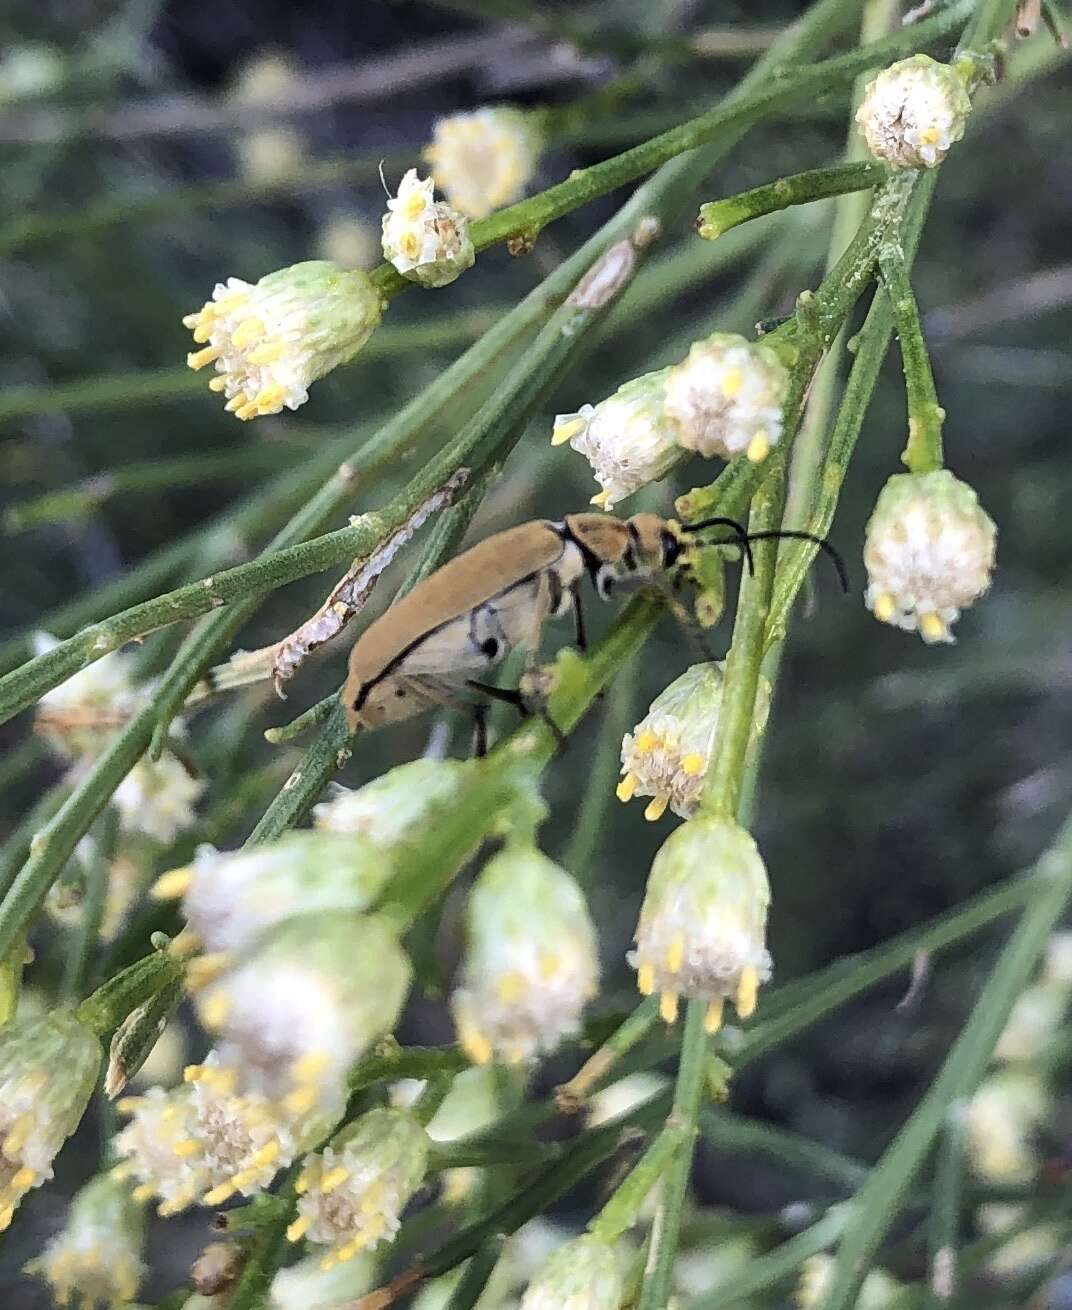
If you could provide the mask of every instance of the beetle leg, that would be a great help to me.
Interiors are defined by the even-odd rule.
[[[580,589],[575,587],[572,592],[572,604],[575,626],[575,642],[578,650],[585,653],[588,648],[587,635],[581,597]]]
[[[487,705],[483,703],[476,703],[473,708],[474,721],[473,754],[475,758],[482,758],[486,756],[488,747],[487,730]]]
[[[512,705],[523,716],[534,715],[541,718],[551,730],[559,747],[565,746],[566,736],[551,717],[546,707],[539,698],[525,695],[519,688],[501,688],[467,679],[467,686],[490,698]]]

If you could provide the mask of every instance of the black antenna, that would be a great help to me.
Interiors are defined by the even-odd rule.
[[[736,537],[731,541],[706,543],[711,545],[734,544],[738,545],[745,556],[750,574],[754,574],[754,560],[749,543],[751,539],[744,525],[734,519],[726,517],[714,517],[684,526],[684,530],[688,535],[711,526],[723,526],[732,529]]]
[[[760,540],[779,539],[793,539],[810,541],[815,544],[830,557],[836,569],[843,592],[847,594],[850,589],[848,574],[842,557],[829,541],[803,530],[780,529],[749,533],[742,524],[730,518],[715,517],[684,526],[684,531],[689,534],[714,526],[724,526],[734,530],[734,538],[706,543],[713,546],[735,544],[740,546],[746,556],[750,573],[754,573],[754,562],[749,543]]]

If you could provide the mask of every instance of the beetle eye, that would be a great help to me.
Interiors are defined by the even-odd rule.
[[[663,560],[665,568],[671,568],[676,562],[682,551],[682,544],[675,535],[667,531],[663,531],[662,536]]]

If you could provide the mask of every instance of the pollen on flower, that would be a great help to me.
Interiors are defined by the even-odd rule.
[[[434,201],[434,185],[432,179],[420,180],[416,169],[410,169],[403,177],[396,197],[387,201],[387,212],[382,219],[382,244],[384,257],[405,277],[426,287],[442,287],[452,282],[475,262],[475,252],[469,234],[467,217],[444,202]]]
[[[460,981],[450,1001],[461,1044],[474,1063],[483,1064],[498,1056],[513,1064],[554,1048],[577,1029],[584,1006],[597,990],[598,968],[595,933],[581,890],[568,873],[533,848],[509,847],[489,861],[473,886],[467,908],[467,941]]]
[[[623,739],[621,751],[622,778],[617,787],[617,797],[624,802],[637,796],[654,798],[644,816],[657,820],[668,806],[681,818],[690,818],[697,809],[717,734],[722,696],[724,664],[706,663],[692,666],[655,698],[646,716]],[[769,685],[763,680],[757,697],[753,731],[757,735],[763,731],[769,707]]]
[[[587,459],[602,490],[591,500],[607,509],[651,482],[663,479],[682,457],[673,429],[668,422],[664,410],[667,378],[671,370],[663,369],[632,380],[597,405],[584,405],[577,413],[557,415],[551,437],[553,446],[566,443]]]
[[[225,408],[242,420],[299,408],[307,399],[311,383],[355,356],[381,320],[382,304],[375,288],[365,272],[342,269],[326,261],[307,261],[273,272],[254,285],[233,277],[216,286],[213,297],[201,310],[183,318],[201,349],[187,355],[188,366],[197,370],[214,363],[216,375],[208,385],[228,397]]]
[[[642,994],[660,993],[660,1012],[666,1023],[676,1020],[679,996],[708,1001],[707,1029],[714,1033],[721,1025],[724,1000],[733,1000],[740,1018],[748,1018],[755,1011],[759,985],[770,976],[771,962],[764,942],[770,891],[764,864],[750,835],[736,824],[721,819],[697,818],[676,829],[661,847],[653,863],[635,936],[636,948],[627,958],[637,972],[637,986]]]
[[[705,456],[730,459],[745,453],[753,462],[761,462],[780,439],[783,425],[782,410],[788,387],[788,371],[772,347],[731,333],[716,333],[693,345],[684,361],[670,369],[666,383],[665,414],[681,446]]]
[[[407,1110],[380,1108],[371,1110],[339,1133],[324,1150],[308,1157],[298,1181],[298,1215],[286,1233],[291,1242],[305,1239],[328,1248],[323,1261],[325,1267],[348,1261],[394,1236],[398,1229],[401,1213],[423,1180],[427,1165],[429,1140],[424,1128]]]
[[[474,111],[441,118],[434,125],[432,143],[424,150],[424,158],[431,168],[435,186],[443,192],[452,206],[471,219],[481,218],[495,210],[520,199],[534,174],[542,145],[541,135],[531,115],[509,107],[486,107]]]
[[[864,558],[869,580],[864,602],[879,620],[919,634],[927,644],[953,641],[951,629],[960,613],[988,589],[995,560],[996,526],[979,504],[974,490],[944,469],[926,473],[895,475],[884,485],[865,531]]]
[[[896,168],[930,168],[940,164],[953,144],[961,139],[972,103],[963,81],[955,69],[918,53],[885,69],[867,86],[855,119],[872,155]]]

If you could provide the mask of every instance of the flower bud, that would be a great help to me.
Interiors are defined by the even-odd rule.
[[[324,1150],[308,1157],[298,1181],[298,1216],[286,1233],[291,1242],[306,1239],[330,1248],[324,1262],[326,1266],[348,1261],[359,1253],[393,1237],[398,1230],[401,1213],[425,1177],[430,1139],[421,1124],[409,1111],[387,1108],[373,1109],[342,1130]]]
[[[867,86],[856,116],[860,131],[873,155],[894,168],[930,168],[940,164],[953,144],[962,138],[971,102],[963,81],[954,68],[936,61],[924,54],[916,54],[885,69]]]
[[[52,1177],[52,1161],[80,1121],[94,1087],[102,1060],[102,1049],[96,1034],[69,1009],[59,1009],[38,1018],[16,1019],[0,1029],[0,1232],[7,1228],[20,1201],[27,1191]]]
[[[339,1306],[355,1300],[374,1288],[378,1283],[376,1258],[368,1255],[332,1265],[330,1269],[323,1269],[323,1256],[314,1253],[277,1272],[272,1282],[269,1295],[270,1310],[338,1310]]]
[[[114,792],[113,800],[119,815],[120,827],[125,831],[141,833],[164,845],[170,845],[182,830],[195,821],[194,804],[205,789],[205,780],[192,775],[184,764],[173,754],[165,753],[158,761],[144,757],[128,772]]]
[[[64,1228],[47,1244],[42,1254],[25,1265],[25,1272],[41,1279],[50,1287],[55,1303],[66,1306],[76,1292],[82,1310],[91,1310],[96,1306],[112,1307],[132,1302],[145,1269],[141,1258],[144,1226],[140,1210],[122,1184],[105,1173],[92,1179],[73,1197]]]
[[[822,1304],[832,1285],[834,1264],[834,1258],[821,1252],[805,1260],[794,1298],[801,1310],[812,1310]],[[854,1310],[893,1310],[904,1290],[903,1285],[885,1271],[877,1268],[868,1272],[862,1284],[854,1305]]]
[[[1072,931],[1064,930],[1052,934],[1047,945],[1042,973],[1042,981],[1066,989],[1072,989]]]
[[[567,1242],[552,1253],[543,1268],[529,1284],[522,1299],[520,1310],[618,1310],[624,1294],[624,1287],[617,1256],[613,1246],[592,1234],[585,1234]]]
[[[979,1086],[968,1105],[966,1116],[969,1154],[974,1172],[985,1181],[1007,1183],[1030,1182],[1038,1169],[1038,1160],[1032,1138],[1049,1112],[1049,1097],[1041,1079],[1029,1071],[1012,1068],[990,1075]]]
[[[618,799],[626,802],[636,795],[653,797],[644,814],[650,822],[661,817],[668,805],[681,818],[691,818],[697,809],[716,738],[722,698],[724,663],[711,663],[693,665],[656,697],[647,714],[623,740],[621,754],[623,777],[617,788]],[[764,729],[769,709],[769,683],[762,679],[756,701],[753,731],[758,736]]]
[[[750,834],[727,819],[699,817],[676,829],[658,851],[651,870],[635,936],[636,948],[627,959],[637,971],[638,988],[644,996],[657,991],[662,995],[662,1018],[671,1023],[677,1016],[678,996],[708,1001],[707,1030],[714,1033],[721,1024],[724,999],[733,999],[740,1018],[749,1018],[756,1006],[758,985],[770,977],[771,961],[764,942],[770,891],[765,866]]]
[[[334,833],[359,834],[382,846],[389,846],[416,833],[433,807],[450,803],[460,792],[463,784],[471,775],[470,763],[453,760],[419,759],[392,769],[357,790],[338,789],[333,799],[315,806],[313,812],[315,827]]]
[[[666,384],[665,414],[676,432],[678,444],[707,458],[718,457],[729,460],[745,452],[752,462],[761,462],[780,439],[783,423],[782,407],[788,391],[788,371],[775,350],[767,344],[752,342],[734,333],[715,333],[704,340],[693,344],[686,359],[671,369]]]
[[[596,480],[604,490],[592,497],[592,502],[608,509],[649,483],[663,478],[682,457],[673,428],[668,421],[664,409],[667,379],[671,370],[667,368],[641,376],[624,384],[612,395],[595,406],[585,404],[577,413],[556,415],[551,441],[554,446],[567,442],[590,462]]]
[[[994,1050],[994,1059],[1009,1063],[1035,1062],[1045,1056],[1063,1028],[1069,1001],[1068,989],[1063,984],[1041,981],[1027,988],[1017,999]]]
[[[235,144],[242,175],[252,181],[268,183],[287,178],[300,170],[305,152],[304,135],[290,124],[277,122],[273,124],[251,124],[236,135]],[[234,103],[242,107],[260,106],[270,110],[280,102],[291,98],[298,83],[298,71],[291,62],[278,54],[257,54],[241,68],[231,92]]]
[[[326,261],[306,261],[275,271],[253,285],[233,277],[216,286],[212,299],[199,311],[182,320],[193,333],[195,342],[203,348],[188,355],[187,364],[196,370],[214,361],[217,375],[209,387],[227,395],[226,409],[242,420],[298,408],[307,401],[309,385],[336,367],[349,361],[366,342],[381,319],[383,305],[373,284],[365,272],[342,269]]]
[[[929,644],[954,641],[950,629],[961,612],[989,588],[995,555],[996,527],[979,503],[975,491],[944,469],[925,473],[894,475],[884,485],[865,531],[864,558],[869,583],[864,602],[879,620],[919,634]]]
[[[361,911],[369,908],[394,872],[389,857],[369,840],[339,832],[296,831],[268,844],[223,853],[208,845],[199,846],[193,864],[166,872],[152,887],[154,897],[164,899],[181,896],[188,926],[209,952],[234,952],[249,946],[271,928],[293,916],[335,910]]]
[[[346,1073],[373,1041],[395,1027],[410,984],[411,968],[392,931],[380,918],[327,911],[293,918],[278,926],[235,966],[197,994],[198,1012],[206,1028],[220,1035],[223,1059],[242,1069],[244,1088],[280,1101],[284,1113],[297,1117],[316,1109],[333,1114],[344,1096]]]
[[[429,288],[438,288],[450,283],[475,263],[475,251],[469,235],[469,220],[446,203],[433,200],[433,179],[419,180],[416,169],[410,169],[403,177],[396,197],[388,200],[386,213],[382,221],[382,245],[384,257],[407,279]]]
[[[580,888],[568,873],[535,849],[510,845],[488,862],[471,889],[466,914],[467,940],[460,985],[453,994],[451,1004],[461,1044],[475,1063],[487,1063],[494,1055],[515,1063],[556,1047],[563,1038],[577,1031],[584,1005],[597,991],[598,962],[595,932]]]
[[[542,146],[542,137],[533,115],[507,106],[484,108],[439,119],[434,126],[432,143],[424,150],[424,158],[431,168],[435,186],[444,193],[450,205],[471,219],[478,219],[521,198],[534,174]]]

